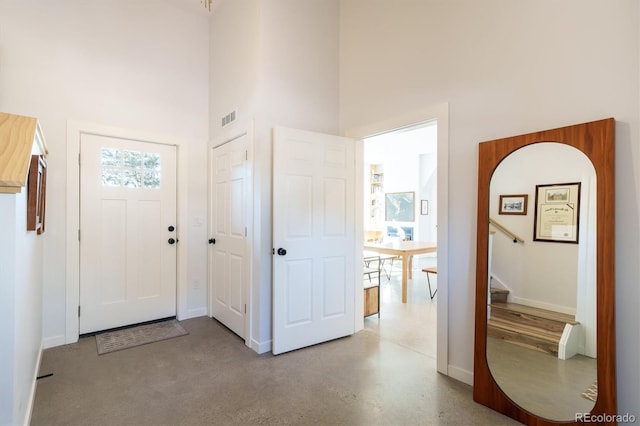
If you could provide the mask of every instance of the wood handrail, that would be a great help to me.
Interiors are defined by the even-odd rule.
[[[524,244],[524,240],[516,234],[511,231],[503,225],[498,222],[494,219],[490,217],[489,220],[490,225],[493,225],[494,227],[502,232],[511,238],[512,238],[514,243],[519,243]]]

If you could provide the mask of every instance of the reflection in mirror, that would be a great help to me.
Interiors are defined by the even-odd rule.
[[[487,314],[486,358],[490,372],[500,389],[516,404],[530,413],[555,421],[574,421],[576,413],[588,413],[594,408],[597,393],[596,370],[597,345],[596,332],[596,172],[590,160],[580,150],[568,145],[552,142],[542,142],[520,148],[508,155],[496,168],[491,178],[489,193],[489,209],[490,225],[488,242],[489,262],[489,288]],[[577,210],[577,215],[569,215],[570,225],[575,227],[578,244],[569,243],[561,238],[557,241],[534,241],[534,221],[538,225],[567,227],[567,223],[555,224],[542,223],[538,206],[558,207]],[[573,199],[543,200],[537,197],[536,186],[579,182],[580,190]],[[515,204],[503,205],[506,199]],[[556,221],[567,220],[555,216]],[[519,205],[520,200],[529,201]]]

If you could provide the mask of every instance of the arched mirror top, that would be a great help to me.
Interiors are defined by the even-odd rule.
[[[510,165],[506,163],[511,163],[512,168],[516,162],[518,167],[536,168],[539,174],[548,170],[563,170],[568,161],[574,162],[579,160],[583,165],[588,163],[588,168],[595,173],[595,167],[586,153],[570,144],[556,141],[541,141],[519,147],[504,156],[496,165],[493,170],[491,178],[502,169]],[[557,171],[554,176],[549,178],[562,179]],[[572,175],[572,171],[568,171],[566,179],[570,179]]]
[[[614,159],[614,118],[484,142],[479,145],[476,294],[475,352],[474,361],[474,400],[526,424],[579,423],[581,415],[615,414],[616,409],[613,251]],[[585,169],[579,180],[587,180],[596,172],[590,190],[593,209],[590,229],[596,238],[591,244],[595,259],[591,281],[598,295],[594,297],[594,333],[598,337],[593,349],[594,355],[593,363],[597,363],[597,394],[590,413],[575,413],[575,418],[567,418],[566,412],[558,417],[519,400],[515,392],[510,395],[506,381],[494,378],[502,373],[496,366],[496,346],[487,345],[488,323],[492,308],[489,301],[491,251],[489,247],[490,223],[497,207],[496,194],[501,192],[500,182],[493,180],[494,176],[503,175],[505,169],[516,167],[512,160],[528,156],[534,166],[527,165],[529,176],[537,166],[540,184],[563,180],[562,161],[573,161],[579,171]],[[527,196],[517,195],[503,208],[518,211],[525,209],[524,213],[510,212],[502,214],[526,214]],[[523,238],[531,243],[536,238],[535,228]],[[529,199],[529,212],[537,211],[534,200]],[[577,183],[572,174],[567,175],[572,184]],[[545,152],[554,158],[540,158]],[[551,177],[545,177],[545,168],[550,171]],[[536,186],[536,197],[540,189]]]

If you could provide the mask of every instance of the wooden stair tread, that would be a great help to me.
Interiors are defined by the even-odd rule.
[[[514,303],[495,302],[491,304],[491,310],[497,309],[506,310],[517,313],[540,318],[547,320],[565,323],[572,325],[578,324],[573,315],[565,314],[548,310],[532,307]]]
[[[505,329],[490,325],[487,330],[487,335],[491,337],[499,339],[508,343],[524,347],[555,356],[558,356],[558,342],[545,338],[541,338],[537,336],[532,336]]]
[[[508,300],[509,290],[503,289],[502,288],[490,287],[490,297],[491,303],[502,302],[506,303]]]
[[[491,303],[491,316],[487,323],[487,331],[489,336],[501,339],[507,342],[557,356],[559,344],[566,324],[577,324],[574,316],[504,301]],[[508,293],[497,288],[497,294]]]
[[[562,332],[556,332],[543,329],[534,326],[530,326],[522,324],[514,323],[510,321],[497,318],[490,318],[488,321],[488,326],[507,331],[536,338],[557,344],[562,336]]]

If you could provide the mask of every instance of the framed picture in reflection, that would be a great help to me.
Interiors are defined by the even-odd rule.
[[[528,194],[518,194],[516,195],[500,195],[499,200],[499,214],[504,215],[527,215],[527,210]]]
[[[540,185],[536,185],[536,193],[534,227],[534,241],[542,241],[572,243],[578,244],[579,217],[580,182],[575,183]]]

